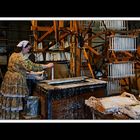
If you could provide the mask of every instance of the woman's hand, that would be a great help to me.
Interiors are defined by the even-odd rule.
[[[46,65],[49,69],[50,68],[54,67],[54,64],[53,63],[49,63]]]
[[[44,64],[43,67],[43,69],[51,68],[55,66],[54,65],[53,63],[47,63],[49,64]]]

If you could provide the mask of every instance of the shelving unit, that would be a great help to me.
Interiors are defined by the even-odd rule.
[[[107,36],[108,46],[107,56],[108,60],[108,84],[107,88],[108,92],[108,95],[119,94],[124,90],[122,87],[122,85],[128,86],[129,88],[129,92],[131,92],[131,86],[130,77],[135,77],[135,56],[137,48],[137,36],[133,34],[128,34],[127,29],[127,22],[122,20],[122,21],[113,20],[115,21],[109,20],[111,21],[104,21],[100,22],[103,23],[106,28],[107,31],[110,31],[110,35]],[[121,31],[124,30],[122,35]]]

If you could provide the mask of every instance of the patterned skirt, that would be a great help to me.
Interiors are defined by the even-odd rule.
[[[19,112],[23,110],[23,99],[27,96],[29,95],[29,91],[27,85],[26,77],[25,77],[21,74],[16,72],[14,73],[7,71],[7,73],[6,73],[3,81],[1,86],[0,95],[0,119],[19,119]]]

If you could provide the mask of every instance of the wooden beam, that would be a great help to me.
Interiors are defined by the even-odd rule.
[[[54,28],[52,26],[49,31],[43,34],[38,40],[38,42],[40,42],[48,35],[54,31]]]
[[[83,41],[86,42],[100,36],[101,35],[106,33],[106,31],[102,32],[100,32],[95,35],[88,38]]]
[[[87,53],[84,47],[83,52],[85,57],[87,61],[89,69],[93,78],[95,78],[95,76],[94,76],[92,68],[90,63],[89,60]]]
[[[48,31],[51,30],[49,29],[53,27],[49,27],[40,26],[36,26],[32,25],[31,28],[32,31]]]
[[[37,49],[38,41],[37,43],[38,37],[37,32],[35,31],[33,31],[34,40],[33,51]],[[36,20],[32,20],[31,22],[32,26],[37,26],[37,21]]]
[[[84,45],[87,47],[84,47],[88,49],[97,56],[101,55],[93,48],[86,44]]]

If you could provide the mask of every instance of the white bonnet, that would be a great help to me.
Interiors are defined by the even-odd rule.
[[[20,42],[19,42],[17,46],[18,47],[23,47],[23,48],[30,42],[28,40],[24,40]]]

